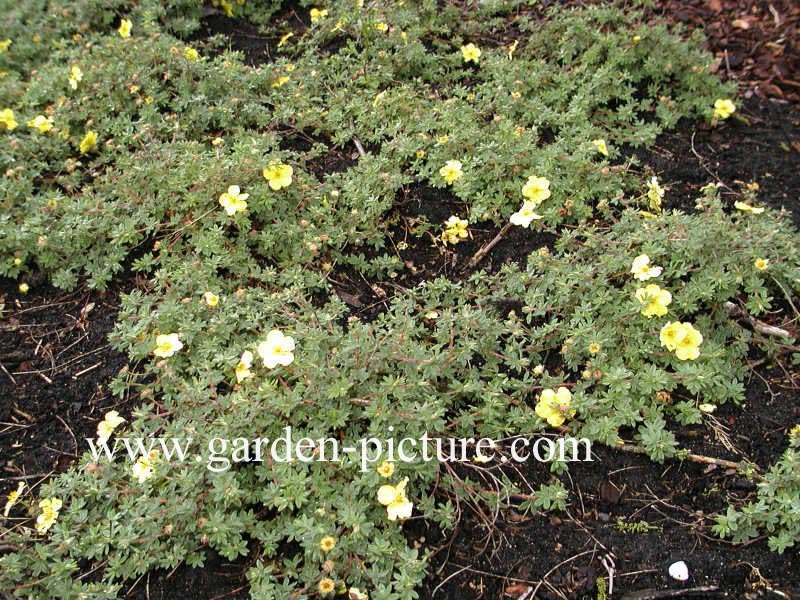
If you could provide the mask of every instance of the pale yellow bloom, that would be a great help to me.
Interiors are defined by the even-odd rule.
[[[601,345],[597,342],[593,342],[589,344],[588,351],[591,354],[595,354],[599,353],[601,349]]]
[[[532,203],[534,207],[538,207],[542,202],[551,196],[551,191],[549,190],[550,182],[547,178],[536,176],[530,176],[522,188],[522,196]]]
[[[42,534],[46,533],[55,522],[62,506],[62,501],[58,498],[53,497],[41,500],[39,506],[42,512],[37,517],[35,526],[38,533]]]
[[[451,185],[462,178],[463,174],[461,161],[455,160],[448,160],[443,167],[440,168],[439,172],[447,184]]]
[[[7,108],[0,110],[0,125],[4,126],[6,130],[11,131],[15,129],[18,125],[16,120],[12,109]]]
[[[467,237],[468,237],[468,221],[453,215],[445,222],[441,240],[446,244],[456,244]]]
[[[217,306],[219,301],[219,297],[212,292],[208,291],[203,294],[203,302],[207,307],[213,308]]]
[[[141,484],[153,476],[155,467],[158,457],[158,451],[154,449],[150,451],[148,455],[139,457],[133,464],[131,469],[133,477]]]
[[[85,154],[96,148],[97,144],[97,134],[92,131],[88,131],[80,142],[79,147],[80,152]]]
[[[387,507],[387,516],[390,521],[403,520],[410,517],[413,509],[413,505],[406,496],[405,490],[408,482],[408,476],[395,486],[384,485],[379,488],[377,494],[379,503]]]
[[[535,409],[537,415],[553,427],[558,427],[562,425],[566,418],[570,418],[575,415],[576,411],[570,407],[572,395],[569,389],[562,386],[556,391],[552,389],[545,389],[541,392],[540,397]]]
[[[10,511],[17,502],[20,496],[24,490],[26,486],[25,482],[20,481],[16,490],[10,492],[5,505],[4,512],[4,517],[8,517]]]
[[[636,257],[632,263],[631,272],[634,276],[635,279],[643,281],[660,276],[662,272],[662,267],[656,266],[650,266],[650,257],[644,254]]]
[[[388,461],[384,461],[376,469],[379,475],[384,478],[388,478],[392,476],[395,471],[395,467],[394,463]]]
[[[121,424],[125,422],[124,418],[120,417],[118,411],[112,410],[105,414],[104,419],[97,425],[97,443],[100,444],[106,442],[110,437],[114,430]]]
[[[761,258],[757,258],[754,262],[754,267],[758,270],[762,271],[767,269],[769,265],[769,259]]]
[[[227,191],[220,195],[219,199],[219,203],[223,208],[228,216],[232,216],[241,211],[247,210],[247,198],[249,198],[249,194],[241,193],[238,185],[232,185],[228,187]]]
[[[327,596],[333,593],[336,589],[335,582],[331,579],[326,577],[321,579],[318,584],[318,589],[319,593],[323,596]]]
[[[656,212],[660,212],[662,200],[665,194],[665,190],[660,185],[657,177],[653,176],[649,181],[647,195],[649,201],[648,205],[650,209]]]
[[[310,10],[310,18],[312,25],[323,19],[328,15],[328,9],[322,8],[324,9],[312,8]]]
[[[253,359],[253,354],[249,351],[244,351],[240,358],[240,360],[235,368],[235,373],[238,384],[245,379],[254,376],[250,370]]]
[[[131,34],[132,25],[132,21],[129,19],[122,19],[119,27],[117,31],[122,38],[129,38]]]
[[[598,152],[603,155],[607,157],[609,156],[608,148],[604,139],[596,139],[591,141]]]
[[[294,361],[295,340],[290,336],[286,336],[279,330],[271,330],[268,334],[266,340],[262,342],[258,345],[257,352],[262,359],[264,366],[270,369],[277,367],[277,365],[287,366]]]
[[[672,302],[672,297],[670,292],[661,288],[655,284],[648,284],[646,287],[637,289],[635,293],[636,300],[645,307],[641,311],[642,315],[648,317],[662,316],[668,313],[668,305]]]
[[[717,99],[714,104],[714,112],[713,114],[714,118],[723,119],[723,120],[728,118],[737,110],[735,105],[730,99]]]
[[[19,284],[18,289],[20,293],[25,294],[30,290],[29,285],[24,282]]]
[[[675,352],[678,359],[683,360],[695,360],[699,355],[699,347],[703,340],[703,336],[689,323],[673,322],[669,322],[664,325],[660,331],[660,339],[661,345],[671,351]]]
[[[275,88],[279,88],[281,87],[290,80],[290,76],[286,75],[282,75],[284,76],[279,76],[271,85],[271,87]]]
[[[320,550],[326,553],[330,551],[335,548],[336,544],[336,540],[331,536],[325,536],[320,539],[319,546]]]
[[[461,47],[461,51],[464,62],[474,62],[476,65],[482,53],[480,49],[473,43],[469,43]]]
[[[520,209],[515,213],[510,216],[510,222],[515,225],[527,228],[533,220],[538,220],[544,217],[536,212],[536,204],[531,202],[525,201]]]
[[[72,90],[77,89],[78,84],[83,78],[83,73],[79,66],[73,65],[71,68],[69,78],[69,84]]]
[[[292,183],[293,169],[291,166],[280,163],[273,163],[262,170],[262,174],[268,182],[270,188],[276,191],[282,188],[287,187]]]
[[[196,49],[187,46],[184,50],[183,56],[188,60],[195,61],[199,61],[199,54]]]
[[[40,114],[35,117],[27,122],[27,125],[32,128],[37,129],[41,133],[45,133],[49,131],[53,128],[53,119]]]
[[[169,334],[161,334],[156,336],[156,346],[153,352],[154,355],[162,358],[167,358],[172,356],[181,349],[183,348],[183,345],[179,338],[179,333],[171,333]]]
[[[6,52],[12,43],[13,42],[9,39],[4,39],[6,40],[0,41],[0,54]]]

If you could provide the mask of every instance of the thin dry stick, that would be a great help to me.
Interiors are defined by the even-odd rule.
[[[723,307],[728,313],[735,316],[739,316],[747,320],[756,331],[764,335],[768,336],[784,338],[790,338],[791,334],[786,330],[775,326],[769,325],[751,316],[747,311],[731,302],[726,300]]]
[[[478,251],[468,263],[463,270],[467,270],[475,267],[497,243],[501,240],[504,235],[512,225],[510,222],[507,222],[494,238],[484,246],[478,250]]]
[[[693,462],[715,465],[740,470],[744,465],[744,463],[731,461],[727,460],[690,453],[686,453],[685,457]],[[621,445],[612,446],[616,449],[632,453],[645,454],[647,453],[646,449],[638,446],[627,444],[619,444]]]
[[[628,593],[622,596],[621,600],[656,600],[676,598],[709,594],[709,593],[720,594],[718,586],[702,586],[692,588],[665,590],[648,589],[635,592]]]

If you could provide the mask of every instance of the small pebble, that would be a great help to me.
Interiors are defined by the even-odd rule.
[[[679,561],[669,565],[668,572],[671,577],[679,581],[686,581],[689,576],[688,567],[684,561]]]

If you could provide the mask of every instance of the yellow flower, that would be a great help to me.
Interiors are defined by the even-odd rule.
[[[324,536],[319,543],[319,547],[321,551],[326,553],[332,550],[336,545],[336,540],[331,536]]]
[[[416,151],[415,156],[418,159],[422,159],[425,155],[425,151],[421,149]]]
[[[745,212],[752,214],[760,214],[765,211],[765,207],[755,207],[741,201],[737,201],[733,204],[735,208],[740,211]]]
[[[549,189],[550,182],[547,178],[536,176],[530,176],[522,188],[522,195],[534,205],[534,207],[538,207],[542,202],[551,196],[551,193]]]
[[[199,60],[199,54],[196,49],[190,47],[186,47],[183,54],[187,60],[195,61]]]
[[[0,124],[4,125],[6,130],[11,131],[15,129],[19,125],[15,119],[14,115],[13,110],[8,108],[0,110]]]
[[[129,38],[131,34],[132,24],[131,20],[127,19],[122,19],[119,27],[117,30],[119,34],[122,38]]]
[[[672,297],[670,292],[661,288],[655,284],[649,284],[643,288],[637,288],[635,295],[638,302],[645,307],[641,312],[642,315],[647,317],[662,316],[668,313],[667,307],[672,302]]]
[[[240,188],[236,185],[231,185],[226,192],[220,195],[219,199],[219,203],[224,209],[227,215],[232,216],[241,211],[247,209],[247,198],[249,198],[249,194],[240,193]]]
[[[105,414],[104,419],[97,425],[97,443],[100,444],[106,442],[110,437],[116,427],[125,422],[124,418],[120,417],[118,411],[112,410]]]
[[[384,485],[379,488],[377,493],[378,501],[383,505],[387,507],[387,516],[390,521],[394,521],[398,519],[403,520],[410,517],[413,509],[413,505],[406,496],[405,489],[408,482],[408,476],[395,486],[388,485]]]
[[[281,87],[291,79],[288,75],[282,75],[284,76],[279,76],[276,80],[276,81],[271,84],[271,87],[276,88],[277,88]]]
[[[238,384],[245,379],[254,376],[250,370],[251,365],[252,367],[253,355],[250,351],[244,351],[241,356],[240,360],[235,368],[235,373]]]
[[[335,590],[335,582],[329,578],[322,578],[318,584],[318,591],[322,596],[326,596],[332,594]]]
[[[590,354],[595,354],[599,353],[601,349],[601,345],[597,342],[593,342],[589,344],[588,350]]]
[[[522,96],[521,92],[517,91],[513,91],[510,95],[513,99],[518,99],[522,97]],[[519,135],[519,133],[516,133],[516,129],[515,131],[515,135]]]
[[[388,31],[389,27],[387,23],[383,22],[378,22],[374,23],[373,28],[377,31],[384,33]]]
[[[19,284],[18,289],[20,293],[25,294],[30,290],[29,285],[24,282]]]
[[[262,174],[268,182],[270,188],[276,191],[282,188],[287,187],[292,183],[293,168],[291,166],[280,163],[273,163],[262,170]]]
[[[158,457],[158,451],[154,449],[150,451],[148,455],[139,457],[132,466],[131,470],[133,476],[140,484],[149,479],[153,476],[155,467]]]
[[[480,49],[473,43],[469,43],[466,45],[461,47],[461,51],[464,62],[474,62],[476,65],[482,53]]]
[[[359,588],[351,587],[348,591],[348,600],[369,600],[368,595],[365,593],[361,592]]]
[[[737,110],[735,105],[730,99],[717,99],[714,103],[714,110],[713,114],[714,118],[723,119],[723,120],[728,118]]]
[[[443,167],[440,168],[439,173],[445,179],[446,184],[451,185],[462,178],[463,174],[461,161],[456,160],[448,160]]]
[[[288,32],[281,37],[277,45],[277,48],[281,48],[294,34],[293,32]]]
[[[41,133],[45,133],[49,131],[53,128],[53,122],[52,118],[45,117],[44,115],[38,115],[26,123],[29,127],[37,129]]]
[[[539,401],[535,408],[535,413],[553,427],[557,427],[563,424],[566,418],[570,418],[575,415],[576,411],[570,407],[572,395],[568,388],[561,386],[556,392],[552,389],[545,389],[541,392]]]
[[[533,373],[536,375],[540,375],[544,373],[545,367],[541,364],[537,364],[533,369]]]
[[[311,8],[310,13],[310,18],[312,25],[323,19],[328,15],[328,10],[326,9]]]
[[[20,481],[16,490],[10,492],[5,505],[4,512],[4,517],[8,517],[11,509],[17,502],[26,485],[24,482]]]
[[[596,139],[591,141],[598,152],[608,158],[609,154],[606,143],[604,139]]]
[[[449,139],[449,136],[445,134],[446,135],[439,136],[437,139],[437,143],[438,145],[442,145],[447,143]]]
[[[520,209],[515,213],[510,216],[510,222],[515,225],[525,228],[529,227],[530,223],[534,220],[542,219],[543,216],[535,212],[536,204],[531,202],[525,201]]]
[[[649,201],[648,205],[650,209],[656,212],[661,212],[661,202],[665,194],[665,190],[659,184],[657,177],[653,176],[649,181],[647,195]]]
[[[703,340],[702,335],[689,323],[683,323],[684,330],[684,334],[678,342],[675,351],[676,355],[679,360],[694,360],[700,356],[699,347]]]
[[[395,467],[394,463],[388,461],[384,461],[376,469],[379,475],[384,478],[388,478],[392,476],[395,471]]]
[[[635,279],[642,281],[657,277],[662,274],[662,267],[654,266],[650,266],[650,258],[644,254],[636,257],[632,263],[631,272],[634,276]]]
[[[677,357],[681,360],[695,360],[699,355],[699,347],[703,340],[702,335],[689,323],[669,322],[664,325],[660,331],[660,341],[661,345],[671,351],[675,351]]]
[[[217,306],[219,301],[219,297],[212,292],[208,291],[203,294],[202,300],[204,304],[209,307],[213,308]]]
[[[62,506],[62,502],[59,498],[51,497],[53,498],[44,499],[39,502],[39,506],[42,512],[37,517],[35,526],[38,533],[42,534],[46,533],[55,522],[58,516],[59,511]]]
[[[79,147],[80,152],[85,154],[96,148],[97,144],[97,134],[92,131],[88,131],[80,142]]]
[[[161,334],[156,336],[156,346],[153,352],[154,355],[162,358],[167,358],[173,356],[178,351],[183,348],[183,345],[179,338],[179,334],[175,333],[171,333],[169,334]]]
[[[218,136],[212,139],[211,144],[214,146],[220,146],[225,144],[225,140],[223,138]]]
[[[767,269],[769,264],[769,259],[759,258],[757,258],[754,262],[754,267],[758,270],[762,271]]]
[[[78,82],[82,81],[83,77],[83,73],[79,66],[73,65],[71,68],[69,78],[69,84],[72,90],[77,90]]]
[[[442,235],[442,241],[445,243],[456,244],[460,241],[468,236],[467,228],[468,226],[468,221],[453,215],[445,222],[445,226]]]
[[[6,52],[12,43],[13,42],[9,39],[4,39],[6,40],[0,41],[0,54]]]
[[[226,0],[218,0],[220,5],[223,9],[227,17],[231,18],[232,16],[233,18],[233,6]]]
[[[295,343],[293,338],[289,336],[285,336],[280,330],[271,330],[268,334],[266,340],[262,342],[258,345],[257,352],[262,359],[264,364],[267,368],[272,369],[278,365],[287,366],[294,361],[294,355]]]

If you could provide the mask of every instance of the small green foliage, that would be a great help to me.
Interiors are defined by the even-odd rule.
[[[758,484],[756,500],[737,508],[729,506],[724,514],[717,515],[713,531],[723,538],[729,538],[736,542],[743,542],[767,533],[769,549],[780,554],[800,541],[800,512],[797,500],[800,495],[800,426],[795,426],[790,433],[789,446],[784,452],[779,461],[773,465]]]
[[[637,533],[645,533],[649,531],[662,531],[662,527],[657,525],[653,525],[644,520],[632,522],[626,521],[620,518],[616,520],[615,527],[620,531],[624,533],[636,534]]]

